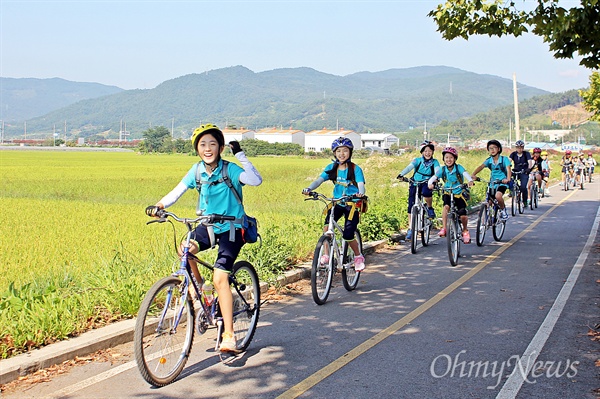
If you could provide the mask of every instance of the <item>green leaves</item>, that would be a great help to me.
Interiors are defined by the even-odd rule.
[[[580,90],[579,93],[583,100],[583,104],[585,109],[593,114],[591,119],[596,121],[600,121],[600,73],[596,71],[590,75],[590,87],[586,90]]]
[[[591,69],[596,69],[600,67],[600,31],[597,26],[600,19],[600,4],[598,0],[581,0],[581,6],[567,9],[558,6],[558,0],[537,0],[538,6],[531,12],[520,11],[515,8],[515,3],[511,2],[507,5],[502,0],[461,0],[457,1],[447,1],[427,14],[434,19],[443,38],[450,40],[460,37],[466,40],[473,35],[481,35],[498,36],[511,35],[517,37],[526,32],[530,31],[543,38],[556,58],[573,58],[575,54],[582,56],[581,65]]]

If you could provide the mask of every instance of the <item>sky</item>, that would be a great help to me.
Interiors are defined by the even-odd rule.
[[[518,83],[554,92],[583,88],[589,85],[590,70],[579,66],[579,59],[555,59],[542,39],[529,33],[517,38],[478,36],[468,39],[444,40],[427,13],[444,0],[332,1],[279,0],[275,1],[199,1],[86,0],[58,1],[0,0],[0,76],[15,78],[59,78],[80,82],[95,82],[127,89],[150,89],[165,81],[189,74],[238,65],[244,66],[255,72],[284,68],[309,67],[321,72],[342,76],[364,71],[376,72],[390,69],[442,65],[510,79],[515,73]],[[518,7],[531,7],[533,1],[514,0]],[[576,6],[579,1],[561,1],[562,6]]]

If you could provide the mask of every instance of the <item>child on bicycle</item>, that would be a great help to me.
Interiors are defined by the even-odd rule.
[[[354,146],[351,139],[340,137],[333,141],[331,148],[335,158],[334,163],[328,165],[318,178],[301,192],[305,195],[309,195],[314,190],[327,180],[331,180],[334,184],[333,197],[338,198],[349,195],[353,195],[357,197],[363,197],[365,193],[365,181],[362,169],[351,161],[351,158]],[[344,205],[339,204],[334,207],[333,216],[335,221],[339,220],[343,214],[345,218],[345,223],[343,231],[343,237],[356,255],[354,261],[355,271],[363,271],[365,267],[365,260],[363,255],[355,238],[355,232],[359,223],[360,215],[360,202],[355,202]],[[329,261],[328,255],[323,255],[319,262],[326,265]],[[325,221],[324,232],[328,229],[330,213],[328,211]]]
[[[405,167],[396,178],[402,180],[407,173],[414,169],[413,180],[420,182],[417,186],[411,184],[409,187],[408,202],[409,228],[406,235],[406,240],[410,240],[412,237],[411,215],[415,200],[415,195],[417,188],[425,200],[427,207],[428,215],[430,219],[435,219],[436,215],[432,205],[432,191],[428,188],[427,181],[439,170],[440,166],[438,160],[433,158],[435,149],[434,144],[429,141],[424,141],[420,147],[420,152],[422,156],[413,160],[406,168]]]
[[[565,191],[569,190],[568,189],[568,185],[566,183],[566,179],[573,176],[573,160],[571,156],[573,151],[569,150],[566,150],[564,155],[561,160],[560,164],[562,168],[561,175],[562,173],[562,183]]]
[[[455,199],[455,205],[458,210],[463,228],[462,233],[463,242],[467,244],[471,242],[470,234],[468,230],[468,218],[466,209],[467,205],[465,197],[463,196],[464,190],[461,186],[466,179],[470,188],[474,185],[471,177],[464,167],[456,163],[458,156],[458,151],[452,147],[446,147],[442,152],[444,165],[427,182],[429,190],[433,190],[435,182],[441,178],[444,182],[444,188],[448,189],[453,188],[453,192]],[[442,220],[443,226],[439,233],[439,237],[446,237],[447,217],[450,207],[451,200],[450,194],[444,193],[442,197],[444,206],[442,214]]]
[[[545,195],[549,197],[549,193],[548,182],[551,170],[550,163],[548,159],[548,154],[545,150],[541,152],[542,164],[542,168],[543,180],[544,180],[546,184]]]
[[[201,161],[193,165],[178,185],[155,205],[147,207],[146,212],[149,216],[155,216],[158,210],[171,206],[189,189],[197,189],[199,193],[198,214],[211,214],[233,216],[237,219],[231,222],[216,223],[212,226],[198,225],[193,234],[190,252],[195,253],[212,248],[218,243],[218,255],[214,266],[213,283],[219,297],[220,307],[224,323],[223,337],[219,350],[223,352],[233,352],[237,350],[233,326],[233,300],[229,285],[229,277],[234,263],[244,243],[242,225],[245,214],[244,208],[228,185],[223,181],[222,170],[225,161],[220,157],[225,148],[224,135],[216,125],[206,124],[194,130],[191,139],[192,144]],[[233,154],[243,166],[241,167],[234,163],[227,163],[227,176],[241,199],[243,185],[257,186],[262,183],[262,177],[247,158],[237,141],[230,141],[229,146]],[[196,279],[201,282],[196,263],[190,260]]]
[[[539,147],[533,148],[533,165],[530,169],[531,174],[530,175],[530,180],[528,184],[528,191],[533,183],[537,182],[538,186],[539,192],[541,192],[542,182],[542,169],[543,169],[542,165],[543,161],[540,155],[542,151]]]
[[[490,140],[487,144],[487,149],[490,155],[481,165],[476,168],[472,175],[473,179],[476,179],[477,175],[482,169],[488,167],[491,171],[490,182],[499,181],[493,188],[495,189],[495,195],[500,211],[500,219],[504,220],[508,220],[508,214],[506,210],[503,195],[506,191],[512,175],[511,168],[511,162],[509,158],[501,155],[502,149],[501,143],[497,140]]]
[[[528,191],[527,187],[529,187],[529,172],[533,165],[532,155],[528,151],[524,151],[525,142],[521,140],[517,140],[515,143],[516,150],[509,154],[509,157],[512,161],[514,165],[513,169],[513,173],[517,172],[518,181],[523,203],[524,204],[528,205]]]

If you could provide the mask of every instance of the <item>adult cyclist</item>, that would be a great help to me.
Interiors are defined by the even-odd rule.
[[[523,203],[529,206],[528,202],[529,172],[533,165],[533,160],[531,155],[528,151],[524,151],[525,142],[519,139],[515,144],[516,150],[512,152],[509,156],[514,165],[513,172],[518,179],[518,182],[522,196]]]

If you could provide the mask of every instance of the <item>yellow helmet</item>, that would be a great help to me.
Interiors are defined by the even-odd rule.
[[[543,156],[547,156],[548,155],[547,150],[546,152],[545,150],[541,152],[542,157]]]
[[[214,136],[218,143],[220,148],[225,145],[224,141],[224,136],[221,130],[215,125],[208,123],[210,124],[205,124],[195,129],[191,137],[191,140],[194,151],[198,152],[197,151],[197,144],[201,137],[205,134],[209,133]]]

